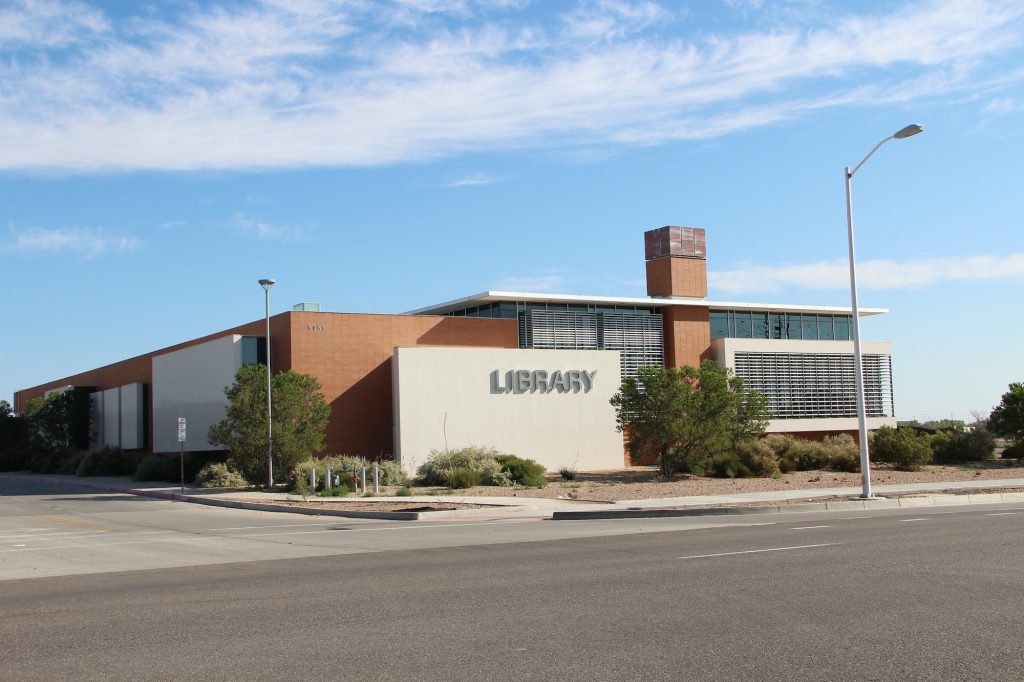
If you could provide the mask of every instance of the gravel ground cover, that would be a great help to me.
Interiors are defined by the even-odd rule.
[[[233,500],[247,503],[270,504],[281,506],[297,508],[314,508],[343,509],[353,511],[401,511],[422,512],[467,509],[495,508],[491,505],[454,503],[438,501],[429,503],[417,502],[399,502],[384,500],[333,498],[321,499],[311,498],[304,500],[270,500],[258,498],[232,498]]]
[[[661,479],[655,467],[635,467],[619,471],[578,474],[575,481],[552,480],[545,488],[508,488],[481,486],[449,493],[470,496],[513,496],[535,498],[565,497],[580,500],[612,502],[616,501],[744,493],[857,486],[861,485],[860,474],[826,471],[806,471],[784,474],[778,478],[709,478],[681,475],[668,480]],[[968,466],[929,466],[920,471],[908,472],[873,466],[872,481],[873,485],[988,480],[1024,478],[1024,469],[1017,461],[1007,462],[997,460]],[[414,489],[414,494],[425,494],[428,489]]]

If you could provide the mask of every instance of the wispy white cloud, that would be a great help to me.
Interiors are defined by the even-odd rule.
[[[866,290],[886,290],[910,288],[922,288],[942,282],[957,281],[1024,280],[1024,252],[1000,256],[990,255],[899,260],[871,260],[858,263],[858,288]],[[847,289],[849,285],[849,272],[847,260],[838,260],[781,266],[753,266],[727,271],[709,272],[709,288],[727,294],[775,292],[788,287],[811,289]]]
[[[251,0],[210,7],[187,3],[164,6],[165,14],[115,19],[80,1],[20,0],[0,15],[0,168],[115,169],[173,169],[375,165],[452,155],[473,150],[536,145],[566,151],[592,146],[654,144],[677,139],[701,139],[803,117],[824,109],[945,98],[977,90],[979,82],[998,83],[987,96],[997,98],[1022,82],[1024,73],[1007,80],[987,67],[996,58],[1019,61],[1024,5],[1014,0],[925,0],[870,14],[820,15],[770,29],[686,37],[670,30],[674,24],[664,7],[645,0],[606,0],[583,4],[551,23],[519,11],[519,1],[490,3],[476,0],[398,0],[376,3],[299,0]]]
[[[260,239],[292,241],[298,241],[306,238],[314,226],[310,225],[300,225],[273,223],[260,217],[242,213],[235,213],[228,224],[228,227],[235,232]]]
[[[8,245],[9,249],[18,252],[46,252],[50,253],[71,252],[86,258],[91,258],[107,253],[124,253],[136,250],[142,244],[137,238],[126,235],[113,234],[102,228],[79,227],[53,228],[33,228],[21,230],[10,229],[11,239]]]
[[[564,285],[566,281],[565,275],[561,273],[550,273],[545,275],[531,276],[510,276],[500,279],[494,286],[495,290],[518,292],[552,292]]]
[[[468,186],[488,185],[500,182],[500,179],[483,173],[470,173],[452,181],[441,184],[440,187],[449,188],[454,188]]]

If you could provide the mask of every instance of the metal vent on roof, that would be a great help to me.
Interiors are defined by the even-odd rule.
[[[293,306],[293,312],[321,312],[321,308],[320,303],[316,302],[303,302]]]

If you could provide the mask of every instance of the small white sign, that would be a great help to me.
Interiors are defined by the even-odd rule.
[[[178,436],[177,440],[180,442],[186,442],[186,418],[177,418],[178,430]]]

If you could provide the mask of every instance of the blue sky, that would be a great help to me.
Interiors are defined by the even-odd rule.
[[[1024,5],[1017,1],[829,2],[825,0],[750,0],[553,2],[448,0],[122,3],[0,0],[0,268],[8,285],[0,303],[0,395],[261,317],[264,299],[256,279],[275,276],[272,312],[314,300],[330,311],[398,312],[492,288],[606,295],[644,295],[642,231],[670,223],[707,228],[712,299],[849,305],[842,167],[856,164],[878,141],[912,121],[925,124],[925,134],[883,146],[853,181],[862,305],[891,308],[891,314],[864,320],[864,338],[894,341],[895,402],[899,418],[963,417],[992,408],[1010,381],[1024,381],[1024,219],[1019,166],[1024,146]]]

